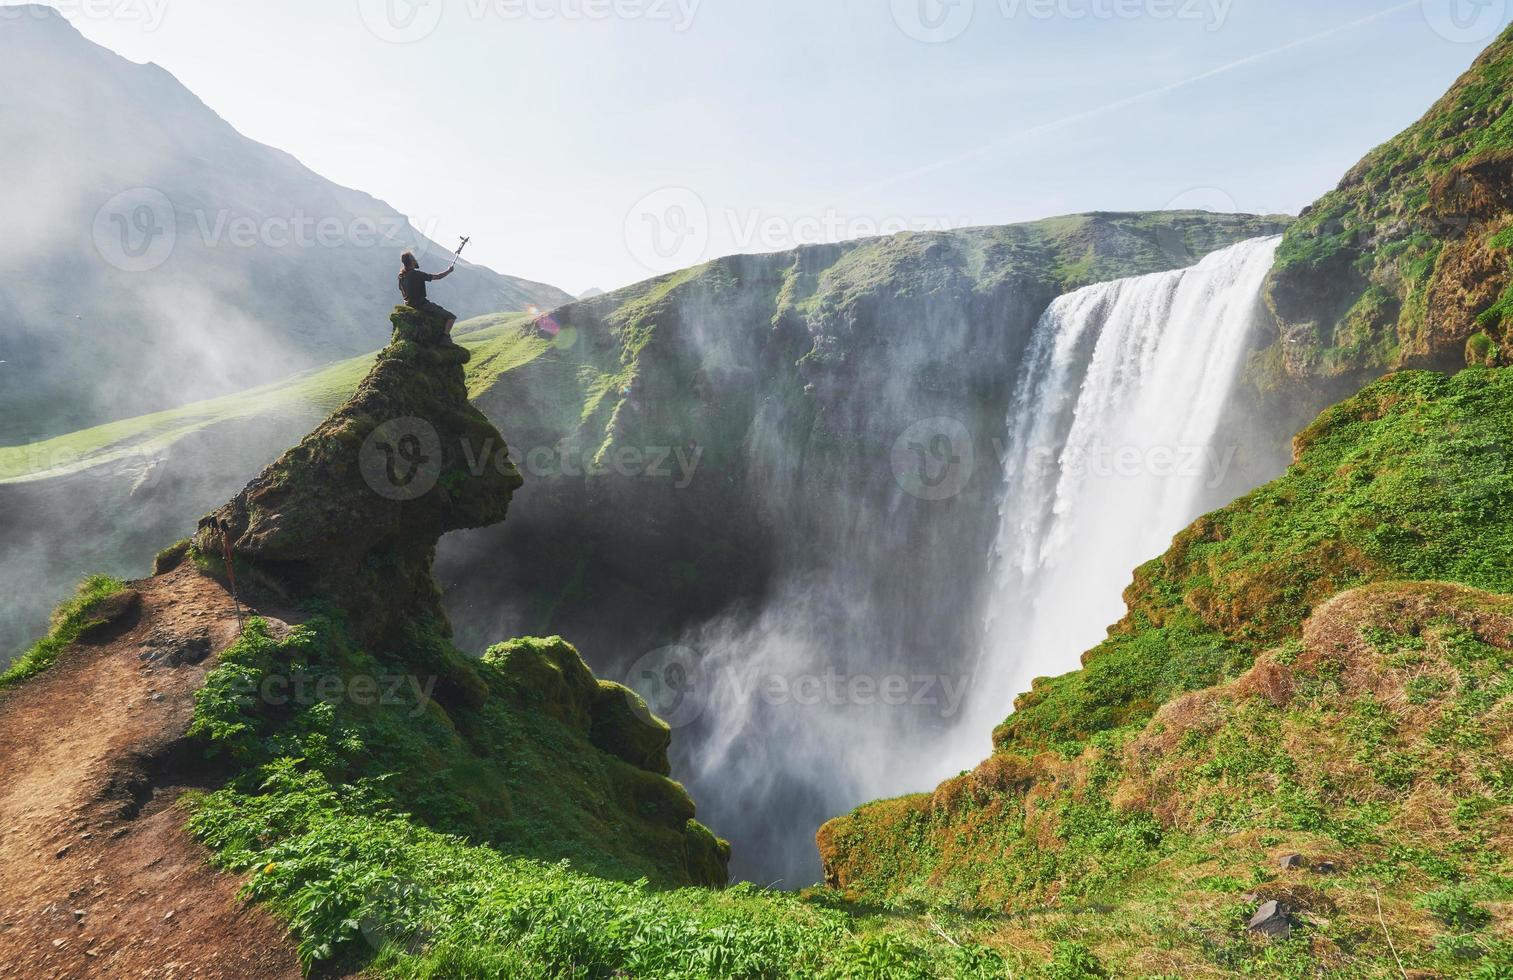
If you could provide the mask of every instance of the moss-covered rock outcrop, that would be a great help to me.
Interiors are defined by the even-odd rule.
[[[270,585],[292,598],[329,600],[347,615],[355,633],[368,643],[397,643],[406,624],[428,620],[446,632],[446,619],[431,573],[437,539],[447,531],[487,526],[504,520],[512,494],[523,483],[499,432],[469,401],[464,368],[471,354],[447,338],[443,321],[402,306],[393,313],[394,337],[352,397],[297,446],[276,460],[231,501],[201,521],[193,542],[202,554],[219,559],[227,548],[256,575],[247,580]]]
[[[250,807],[274,772],[298,772],[332,786],[358,787],[377,812],[394,807],[433,829],[466,837],[506,854],[546,861],[568,861],[582,871],[620,880],[648,879],[660,886],[724,886],[730,847],[695,820],[695,805],[681,785],[669,778],[666,756],[669,731],[629,690],[596,680],[576,650],[560,638],[526,638],[499,645],[480,661],[468,660],[436,633],[411,627],[401,648],[374,653],[359,646],[341,618],[317,616],[289,629],[254,619],[240,642],[223,656],[200,695],[193,732],[240,772],[223,794]],[[632,724],[603,726],[604,720],[623,718]]]
[[[545,712],[583,732],[596,747],[639,768],[665,776],[672,772],[667,754],[671,739],[671,727],[651,713],[643,698],[624,685],[596,678],[575,649],[559,637],[544,639],[518,639],[494,646],[484,656],[483,661],[498,671],[498,676],[524,707]]]
[[[1513,31],[1511,27],[1418,123],[1368,155],[1344,177],[1338,188],[1307,209],[1286,234],[1266,293],[1278,325],[1276,340],[1252,364],[1252,378],[1262,387],[1312,385],[1338,393],[1368,377],[1404,367],[1456,368],[1464,364],[1513,364],[1513,116]]]

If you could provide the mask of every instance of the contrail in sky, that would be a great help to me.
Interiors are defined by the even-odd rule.
[[[853,194],[865,194],[988,155],[1011,144],[1048,132],[1072,126],[1094,117],[1166,95],[1172,92],[1270,59],[1278,55],[1369,24],[1403,11],[1422,6],[1421,0],[1409,0],[1384,10],[1240,59],[1204,72],[1055,120],[1008,134],[971,149],[868,184],[856,189]]]

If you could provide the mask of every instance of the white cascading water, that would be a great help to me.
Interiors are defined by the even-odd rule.
[[[1176,533],[1207,509],[1236,452],[1214,442],[1250,342],[1262,286],[1280,239],[1264,237],[1211,254],[1195,267],[1095,285],[1061,297],[1044,314],[1030,343],[1009,418],[1004,498],[993,556],[985,637],[971,709],[963,720],[952,768],[965,768],[981,758],[983,736],[1010,712],[1013,699],[1039,676],[1055,676],[1078,668],[1080,655],[1104,639],[1107,627],[1123,616],[1122,592],[1136,567],[1164,551]]]

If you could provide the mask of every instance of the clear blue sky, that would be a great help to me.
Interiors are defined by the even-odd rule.
[[[1089,209],[1151,209],[1179,205],[1294,212],[1329,188],[1361,154],[1422,114],[1508,20],[1507,0],[754,0],[53,0],[84,34],[134,60],[160,63],[245,134],[291,152],[319,173],[388,200],[444,243],[472,233],[474,260],[570,289],[620,286],[671,266],[730,252],[773,250],[801,240],[854,236],[894,222],[918,226],[1003,223]]]

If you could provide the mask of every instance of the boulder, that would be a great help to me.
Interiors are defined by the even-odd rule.
[[[1284,939],[1290,936],[1292,928],[1291,908],[1275,899],[1262,904],[1247,924],[1247,931],[1253,934],[1273,939]]]

